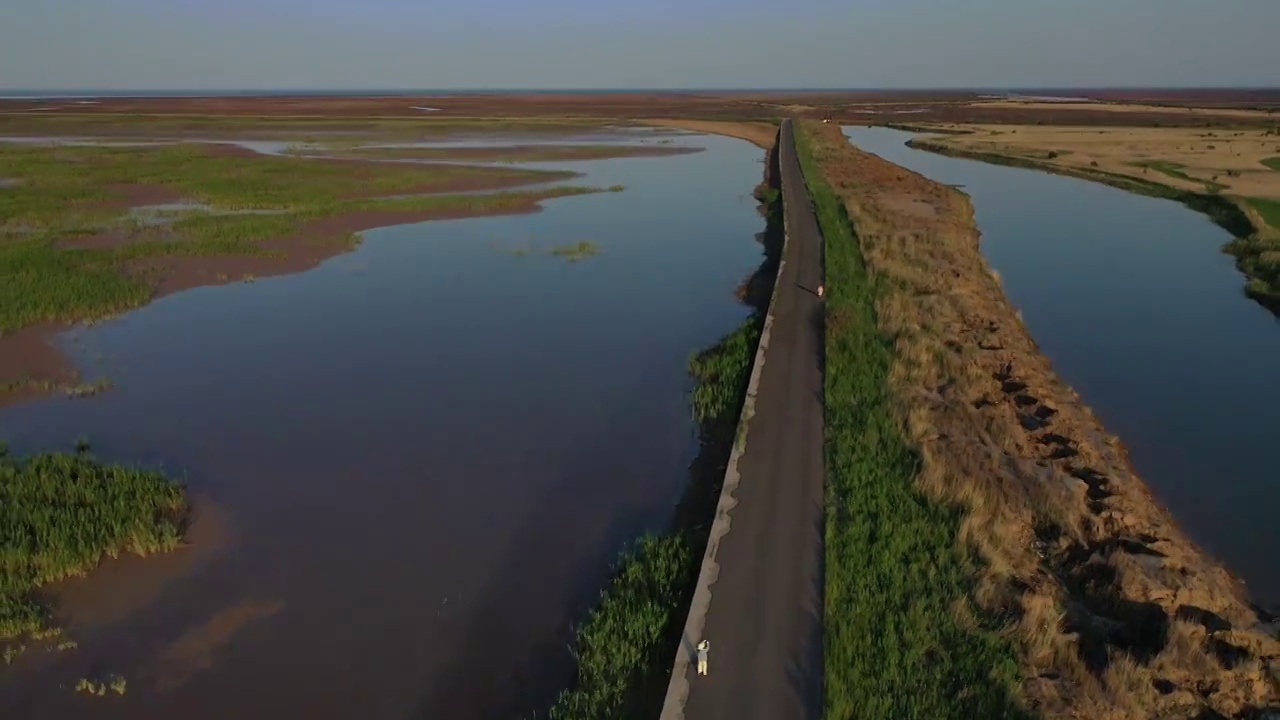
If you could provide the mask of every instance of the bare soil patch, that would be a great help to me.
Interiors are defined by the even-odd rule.
[[[1186,537],[1132,469],[1124,447],[1055,373],[1026,330],[982,256],[971,206],[966,195],[852,147],[836,127],[807,124],[828,181],[842,194],[871,274],[890,289],[876,308],[879,330],[894,341],[896,360],[889,381],[900,421],[920,458],[919,488],[964,510],[959,541],[974,548],[985,563],[974,592],[975,600],[1019,649],[1024,703],[1046,718],[1160,718],[1251,717],[1280,703],[1280,648],[1274,618],[1250,604],[1244,585]],[[933,207],[932,215],[916,209],[923,203]]]
[[[0,335],[0,406],[29,399],[47,394],[58,387],[74,385],[78,380],[77,372],[64,354],[50,343],[51,335],[66,328],[52,324],[43,324],[25,328],[9,334]]]
[[[662,145],[508,145],[483,147],[362,147],[331,153],[354,159],[369,159],[373,158],[438,160],[476,162],[535,162],[578,161],[633,157],[660,157],[695,153],[702,149],[697,148]],[[329,154],[322,149],[314,152]]]
[[[178,202],[183,199],[180,193],[175,189],[165,185],[141,183],[129,183],[112,185],[105,187],[108,197],[98,206],[102,209],[113,210],[126,209],[142,206],[164,204]]]

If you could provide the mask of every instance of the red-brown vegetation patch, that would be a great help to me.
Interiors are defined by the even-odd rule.
[[[701,148],[666,145],[577,145],[527,144],[477,147],[374,147],[358,148],[340,153],[344,157],[356,159],[444,160],[458,162],[540,162],[596,160],[633,157],[661,157],[688,154],[699,152]]]
[[[303,272],[351,249],[353,234],[372,229],[435,220],[457,219],[489,214],[517,214],[537,212],[542,208],[535,197],[488,214],[464,208],[426,211],[400,211],[364,210],[306,222],[289,235],[258,243],[263,255],[193,256],[170,256],[139,259],[128,263],[128,271],[146,277],[153,286],[158,297],[201,286],[214,285]]]
[[[159,184],[135,183],[121,183],[107,186],[105,190],[108,196],[97,206],[103,209],[112,210],[126,209],[144,206],[174,203],[184,200],[180,192],[172,187]]]
[[[760,122],[712,121],[703,120],[673,119],[646,119],[641,121],[648,125],[681,129],[743,139],[767,150],[772,149],[778,130],[772,123]]]
[[[44,395],[57,387],[73,385],[77,381],[77,373],[64,354],[50,343],[50,338],[64,327],[51,324],[45,324],[23,328],[12,333],[0,335],[0,406]]]

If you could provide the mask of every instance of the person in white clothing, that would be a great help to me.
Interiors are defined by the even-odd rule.
[[[697,671],[699,675],[708,675],[708,663],[709,641],[703,639],[697,646]]]

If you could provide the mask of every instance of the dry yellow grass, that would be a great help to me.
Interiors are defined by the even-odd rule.
[[[1230,196],[1280,198],[1280,172],[1265,163],[1280,156],[1280,136],[1273,131],[1196,128],[1069,127],[1025,125],[960,125],[951,127],[970,132],[929,138],[933,142],[971,152],[988,153],[1035,160],[1051,165],[1119,174],[1195,192],[1217,192]]]
[[[771,123],[747,121],[738,122],[732,121],[711,121],[684,119],[641,119],[636,122],[653,126],[674,128],[738,138],[748,141],[766,150],[772,149],[778,130],[777,126]]]
[[[1249,717],[1280,702],[1280,646],[1275,629],[1249,602],[1242,584],[1183,535],[1133,471],[1123,447],[1054,372],[1029,335],[981,254],[972,208],[966,195],[852,147],[835,126],[804,123],[826,180],[842,195],[870,273],[884,290],[875,312],[879,331],[894,342],[895,359],[889,382],[899,420],[921,460],[917,485],[929,496],[961,508],[965,514],[957,541],[975,550],[985,563],[974,593],[978,605],[1004,621],[1004,632],[1018,648],[1024,703],[1043,717],[1099,720],[1153,718]]]
[[[971,103],[967,107],[1033,110],[1069,111],[1073,110],[1114,112],[1119,113],[1158,113],[1164,115],[1174,115],[1210,118],[1267,118],[1272,116],[1265,111],[1236,108],[1201,108],[1149,105],[1130,103],[1023,101],[1014,100],[996,100]]]

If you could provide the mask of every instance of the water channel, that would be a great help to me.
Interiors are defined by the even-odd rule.
[[[1175,202],[1142,196],[1085,180],[943,156],[904,146],[913,134],[885,128],[846,127],[844,132],[857,147],[943,183],[960,186],[973,200],[985,259],[1001,274],[1007,295],[1058,372],[1127,446],[1136,470],[1192,537],[1247,582],[1255,600],[1269,607],[1280,603],[1280,568],[1275,552],[1280,546],[1280,475],[1271,446],[1280,427],[1280,325],[1272,314],[1243,295],[1243,277],[1221,247],[1231,236],[1203,215]]]
[[[734,291],[763,259],[754,237],[765,227],[750,191],[761,180],[763,151],[742,141],[712,136],[680,136],[681,143],[706,148],[690,155],[537,164],[583,171],[577,184],[627,186],[625,191],[552,200],[537,214],[421,223],[368,231],[360,248],[301,274],[183,292],[111,321],[71,330],[58,339],[88,378],[108,377],[113,388],[92,398],[43,400],[0,409],[0,434],[17,453],[69,448],[84,436],[101,458],[162,467],[186,481],[197,506],[190,547],[154,559],[122,558],[58,589],[61,618],[80,647],[64,653],[30,651],[0,676],[0,715],[25,718],[100,717],[511,718],[546,708],[571,677],[570,627],[594,601],[621,547],[641,532],[665,528],[686,486],[697,442],[690,409],[687,358],[735,328],[749,312]],[[80,676],[114,672],[129,679],[127,695],[93,699],[71,690]],[[599,254],[574,263],[548,249],[582,241],[598,245]]]

